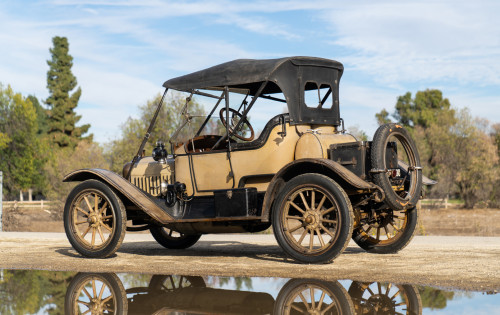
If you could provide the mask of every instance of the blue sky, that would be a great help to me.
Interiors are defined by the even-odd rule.
[[[94,1],[64,0],[42,1],[18,1],[0,0],[0,82],[25,95],[32,94],[43,100],[47,97],[46,81],[47,63],[52,36],[66,36],[70,43],[70,53],[74,58],[73,71],[83,92],[77,111],[82,117],[80,124],[89,123],[95,139],[103,143],[119,136],[119,127],[129,116],[138,117],[138,107],[162,91],[162,83],[167,79],[227,61],[240,58],[264,59],[298,55],[323,57],[338,60],[344,64],[345,70],[340,85],[340,109],[347,126],[357,126],[372,136],[376,128],[375,114],[384,108],[392,111],[398,95],[430,88],[440,89],[456,108],[469,107],[473,115],[489,119],[493,124],[500,121],[500,1],[237,1],[158,1],[154,0]]]

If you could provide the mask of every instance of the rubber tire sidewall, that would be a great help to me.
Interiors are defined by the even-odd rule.
[[[168,249],[185,249],[190,247],[194,245],[200,238],[202,234],[191,234],[193,235],[184,234],[183,233],[184,237],[179,237],[178,239],[172,238],[168,238],[163,227],[159,226],[150,226],[150,232],[153,237],[159,244]]]
[[[352,235],[353,221],[354,223],[352,206],[348,197],[344,190],[335,182],[330,178],[321,174],[314,173],[310,173],[297,176],[287,182],[279,193],[273,206],[272,221],[273,232],[278,243],[285,253],[292,258],[302,263],[329,263],[342,253],[347,246]],[[340,233],[336,242],[332,247],[322,254],[312,256],[304,255],[296,251],[289,243],[282,229],[281,215],[284,208],[285,198],[291,190],[300,185],[313,184],[320,186],[331,194],[336,200],[339,206],[339,214],[341,218]]]
[[[352,238],[358,246],[370,253],[385,254],[394,254],[405,248],[410,242],[414,236],[416,232],[416,228],[418,221],[418,213],[417,208],[407,209],[407,222],[404,230],[393,243],[385,244],[375,243],[364,237],[366,236],[362,234],[360,230],[361,227],[354,229]]]
[[[98,180],[87,180],[77,185],[69,194],[65,204],[63,218],[65,231],[68,239],[74,249],[85,257],[94,258],[107,258],[115,253],[122,243],[125,235],[126,227],[126,213],[124,205],[108,185]],[[83,191],[89,189],[98,190],[108,198],[112,206],[112,210],[114,215],[113,220],[115,220],[115,228],[111,237],[111,240],[108,245],[98,250],[90,250],[76,239],[77,236],[73,235],[71,224],[71,205],[76,197]]]
[[[372,143],[371,157],[372,168],[377,169],[385,169],[385,154],[386,152],[388,139],[394,134],[398,134],[404,138],[408,145],[411,152],[414,156],[416,161],[416,166],[420,166],[420,161],[418,151],[415,143],[405,128],[398,124],[393,123],[389,123],[380,126],[376,131]],[[409,200],[402,198],[395,193],[387,176],[386,173],[377,173],[373,174],[373,180],[375,184],[381,187],[385,194],[385,198],[384,202],[392,209],[397,210],[401,210],[410,207],[415,207],[421,195],[422,183],[422,170],[415,170],[417,177],[415,187],[415,192]]]

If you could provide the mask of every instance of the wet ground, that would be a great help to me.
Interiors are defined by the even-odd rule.
[[[0,270],[0,314],[7,314],[168,314],[371,314],[498,314],[500,310],[500,295],[492,293],[452,290],[426,286],[386,282],[368,282],[345,280],[294,279],[271,277],[232,277],[210,276],[155,275],[135,273],[85,273],[30,270]]]

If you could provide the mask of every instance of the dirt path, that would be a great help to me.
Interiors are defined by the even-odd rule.
[[[308,265],[298,264],[285,258],[283,253],[276,243],[272,235],[205,235],[193,248],[177,251],[164,249],[155,242],[149,234],[127,234],[124,243],[115,256],[108,259],[85,259],[78,255],[70,246],[64,233],[46,233],[0,232],[0,269],[33,269],[104,272],[134,272],[156,274],[206,275],[227,276],[266,276],[294,278],[349,279],[360,281],[373,281],[405,283],[485,291],[500,291],[500,237],[453,237],[417,236],[407,248],[398,254],[390,255],[367,254],[352,243],[331,265]]]

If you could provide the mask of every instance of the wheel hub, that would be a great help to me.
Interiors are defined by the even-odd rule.
[[[306,211],[306,213],[304,215],[304,221],[306,228],[311,229],[309,230],[314,230],[317,228],[318,228],[320,221],[320,217],[317,211]]]

